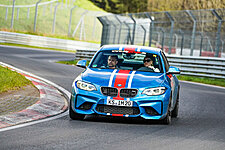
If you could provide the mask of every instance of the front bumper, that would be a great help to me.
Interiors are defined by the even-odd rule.
[[[141,117],[145,119],[162,119],[166,116],[168,108],[170,96],[170,90],[166,91],[163,95],[154,96],[150,96],[144,95],[140,93],[135,97],[134,98],[130,98],[130,101],[133,101],[133,107],[115,106],[107,105],[107,96],[105,96],[100,93],[97,92],[99,91],[94,91],[90,92],[78,89],[76,89],[76,92],[73,91],[71,99],[71,106],[74,112],[81,114],[95,114],[112,116],[129,117]]]

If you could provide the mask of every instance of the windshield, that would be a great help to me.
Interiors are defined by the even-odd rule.
[[[163,71],[160,59],[158,55],[149,53],[141,52],[134,52],[124,51],[120,52],[117,50],[109,50],[105,51],[100,51],[95,57],[93,61],[90,66],[91,68],[110,69],[132,70],[151,72],[159,72],[157,73],[163,72]]]

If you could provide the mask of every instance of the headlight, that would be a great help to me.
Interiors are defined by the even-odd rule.
[[[96,87],[93,85],[92,84],[81,81],[77,81],[76,84],[76,86],[80,89],[88,91],[91,91],[96,90]]]
[[[152,95],[160,95],[165,93],[166,89],[165,87],[159,87],[155,88],[152,88],[146,89],[141,93],[144,94],[145,94],[149,96]]]

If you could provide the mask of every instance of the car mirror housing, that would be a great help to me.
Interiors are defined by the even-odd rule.
[[[165,74],[180,74],[180,72],[179,68],[173,67],[174,66],[170,66],[168,72]]]
[[[77,62],[76,66],[83,68],[87,68],[86,67],[87,60],[81,60]]]

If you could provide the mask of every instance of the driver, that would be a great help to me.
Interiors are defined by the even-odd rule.
[[[109,56],[107,62],[108,60],[108,65],[109,69],[116,69],[117,67],[118,60],[118,56],[116,55],[111,55]]]

